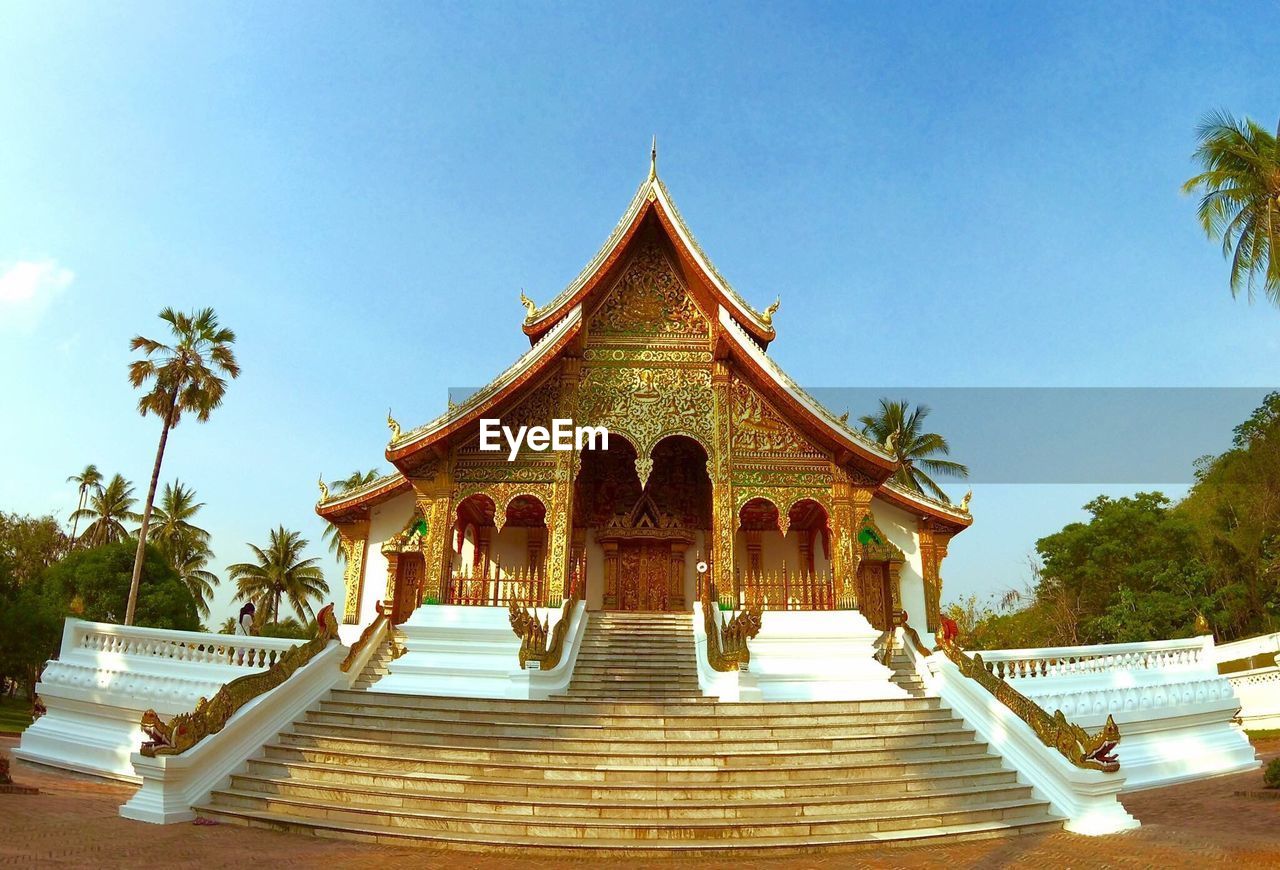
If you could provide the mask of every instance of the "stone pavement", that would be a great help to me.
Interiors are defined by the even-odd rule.
[[[1260,770],[1138,793],[1126,797],[1125,806],[1144,823],[1138,831],[1110,837],[1089,838],[1063,833],[933,846],[844,853],[817,853],[779,858],[587,859],[541,858],[536,853],[495,855],[375,846],[230,826],[148,825],[119,818],[117,808],[130,795],[130,787],[33,767],[15,761],[11,769],[16,782],[40,787],[40,795],[0,795],[0,866],[81,867],[244,867],[257,863],[272,868],[325,866],[329,870],[354,866],[441,868],[460,870],[499,867],[519,868],[608,865],[629,868],[733,870],[872,867],[876,868],[1045,867],[1280,867],[1280,801],[1233,796],[1234,790],[1261,788]],[[1264,760],[1280,756],[1280,738],[1255,743]],[[9,753],[17,739],[0,737],[0,752]]]

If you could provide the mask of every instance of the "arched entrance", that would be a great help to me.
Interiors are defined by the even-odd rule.
[[[687,611],[693,600],[694,564],[705,546],[711,523],[711,485],[707,470],[707,455],[701,444],[686,436],[670,436],[657,444],[652,452],[653,468],[643,488],[636,472],[636,453],[626,439],[610,433],[610,450],[585,452],[575,491],[575,527],[584,530],[587,548],[587,597],[590,606],[608,610]]]
[[[783,516],[773,501],[763,496],[747,500],[740,509],[738,518],[736,579],[742,600],[769,609],[834,609],[837,604],[830,568],[830,531],[827,510],[812,498],[802,498],[791,504]]]
[[[452,555],[449,574],[443,589],[443,603],[498,606],[514,601],[519,603],[542,602],[544,598],[545,557],[547,536],[546,507],[537,496],[522,494],[511,498],[500,512],[490,495],[479,492],[464,499],[458,504],[452,536]]]

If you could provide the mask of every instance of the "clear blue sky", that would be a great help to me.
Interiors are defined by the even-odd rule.
[[[173,436],[163,475],[197,487],[220,565],[245,558],[245,544],[280,522],[318,540],[314,479],[384,464],[386,406],[408,427],[439,413],[448,387],[483,383],[524,349],[518,290],[544,302],[571,280],[608,233],[647,169],[649,136],[659,134],[661,173],[706,250],[742,293],[761,306],[782,294],[774,356],[804,385],[884,388],[1048,386],[1265,386],[1276,383],[1279,312],[1229,298],[1224,260],[1202,234],[1178,185],[1192,173],[1193,125],[1218,106],[1275,124],[1277,6],[1164,4],[706,5],[691,11],[659,2],[609,10],[597,4],[306,4],[3,4],[0,22],[0,510],[67,515],[75,497],[65,478],[90,462],[146,485],[159,425],[136,415],[125,373],[133,333],[158,334],[158,309],[212,305],[236,332],[243,374],[210,424],[184,423]],[[1076,518],[1100,485],[977,484],[974,527],[951,546],[946,597],[1019,583],[1033,540]],[[1106,421],[1098,421],[1099,440],[1080,449],[1106,450]]]

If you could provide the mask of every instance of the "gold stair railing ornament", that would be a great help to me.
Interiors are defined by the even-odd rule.
[[[340,670],[345,673],[349,671],[355,661],[365,647],[370,643],[371,639],[388,621],[388,616],[382,602],[380,601],[375,604],[377,616],[363,631],[358,639],[351,647],[347,655],[340,665]]]
[[[1098,734],[1090,735],[1080,726],[1068,721],[1060,708],[1051,716],[1040,706],[989,671],[980,654],[976,652],[970,657],[954,640],[945,639],[941,629],[936,637],[938,647],[957,667],[964,676],[974,680],[1029,725],[1044,745],[1057,751],[1076,767],[1112,773],[1119,770],[1120,762],[1112,752],[1122,737],[1111,714]],[[918,644],[918,635],[912,638]]]
[[[316,636],[311,640],[288,649],[269,669],[240,677],[222,686],[212,699],[200,698],[193,712],[177,714],[166,724],[153,709],[148,709],[141,718],[141,728],[146,737],[139,752],[146,757],[181,754],[208,737],[220,732],[234,714],[253,699],[279,686],[326,648],[330,641],[338,638],[338,625],[332,604],[328,604],[317,615]]]
[[[564,596],[560,619],[553,628],[549,628],[549,615],[540,623],[536,614],[536,602],[529,602],[535,609],[531,612],[525,605],[512,600],[509,605],[509,619],[513,631],[521,640],[519,663],[523,670],[529,661],[538,661],[540,670],[549,670],[557,666],[563,654],[564,643],[574,608],[582,597],[580,576],[576,574],[570,580],[568,595]]]
[[[747,641],[759,633],[762,621],[762,606],[758,603],[748,603],[744,609],[737,611],[732,619],[722,627],[716,619],[715,612],[720,609],[720,597],[714,583],[705,577],[701,585],[701,599],[707,643],[707,661],[714,670],[722,672],[735,671],[749,664],[750,654]]]

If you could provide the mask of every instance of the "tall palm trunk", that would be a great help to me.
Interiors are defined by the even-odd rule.
[[[141,576],[144,561],[148,527],[168,436],[171,427],[177,400],[178,386],[175,386],[170,396],[170,409],[165,418],[154,464],[138,536],[138,546],[135,556],[125,620],[125,625],[132,625],[134,621]]]
[[[82,485],[79,490],[78,508],[76,513],[73,517],[73,527],[71,531],[71,539],[69,549],[74,549],[77,543],[76,534],[78,523],[79,512],[84,509],[86,498],[86,487]]]

